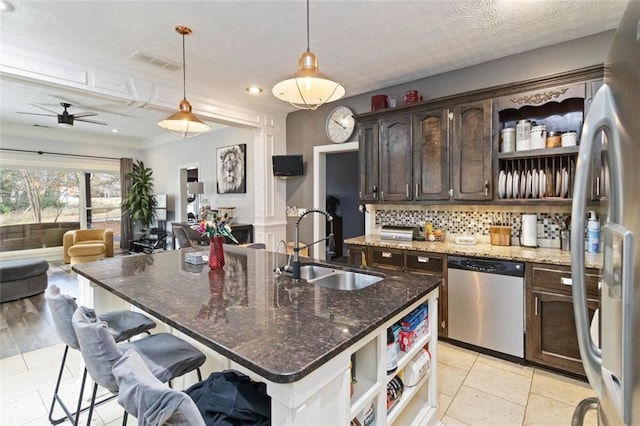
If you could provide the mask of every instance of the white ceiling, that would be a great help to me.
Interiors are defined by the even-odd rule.
[[[306,2],[302,0],[119,1],[115,0],[53,1],[9,0],[14,11],[0,13],[0,62],[8,40],[26,50],[56,55],[62,61],[73,61],[110,70],[123,70],[153,80],[175,81],[175,89],[182,91],[182,71],[169,71],[133,60],[132,56],[137,50],[181,64],[181,37],[174,31],[175,25],[188,25],[194,33],[186,38],[187,99],[196,95],[284,111],[293,110],[271,95],[271,86],[296,70],[298,58],[306,48]],[[310,48],[318,57],[321,71],[346,85],[347,96],[352,96],[616,28],[627,0],[310,0]],[[166,132],[155,124],[168,113],[139,108],[65,88],[27,83],[0,74],[0,119],[3,127],[20,126],[52,126],[59,132],[83,132],[113,136],[111,129],[118,128],[118,137],[141,141],[153,139]],[[71,130],[56,127],[56,118],[16,114],[16,111],[43,112],[35,103],[57,110],[61,101],[73,104],[70,112],[96,111],[99,116],[91,118],[109,123],[105,126],[77,122]],[[265,88],[260,96],[249,95],[244,89],[252,83]]]

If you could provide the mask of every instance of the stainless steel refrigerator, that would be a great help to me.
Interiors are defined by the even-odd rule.
[[[599,425],[640,425],[640,0],[630,0],[615,35],[605,63],[605,83],[594,97],[584,122],[575,178],[572,212],[572,268],[574,309],[581,356],[587,377],[597,396],[590,404],[598,408]],[[606,209],[602,209],[600,248],[603,258],[600,316],[600,342],[593,342],[590,336],[585,287],[585,225],[586,205],[591,166],[596,155],[599,161],[601,146],[604,175],[607,187]],[[578,406],[573,420],[574,424],[581,424],[581,416],[588,401]],[[599,145],[602,138],[607,143]]]

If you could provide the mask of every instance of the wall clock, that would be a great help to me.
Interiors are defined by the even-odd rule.
[[[353,116],[354,114],[352,110],[345,106],[339,106],[330,112],[327,118],[326,125],[326,132],[328,139],[335,143],[344,143],[350,138],[353,133],[355,126],[355,120]]]

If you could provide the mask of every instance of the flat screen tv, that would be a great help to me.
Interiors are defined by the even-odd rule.
[[[303,157],[302,155],[272,155],[273,175],[276,176],[301,176],[304,174]]]

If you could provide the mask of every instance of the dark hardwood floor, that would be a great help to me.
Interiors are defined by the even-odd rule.
[[[42,293],[31,297],[0,304],[0,359],[24,353],[56,344],[60,342],[58,335],[53,326],[51,316],[44,298],[44,294]],[[60,288],[62,293],[68,294],[74,297],[78,297],[78,289],[76,273],[71,271],[69,265],[65,265],[60,261],[49,262],[50,266],[48,273],[48,285],[55,284]]]

